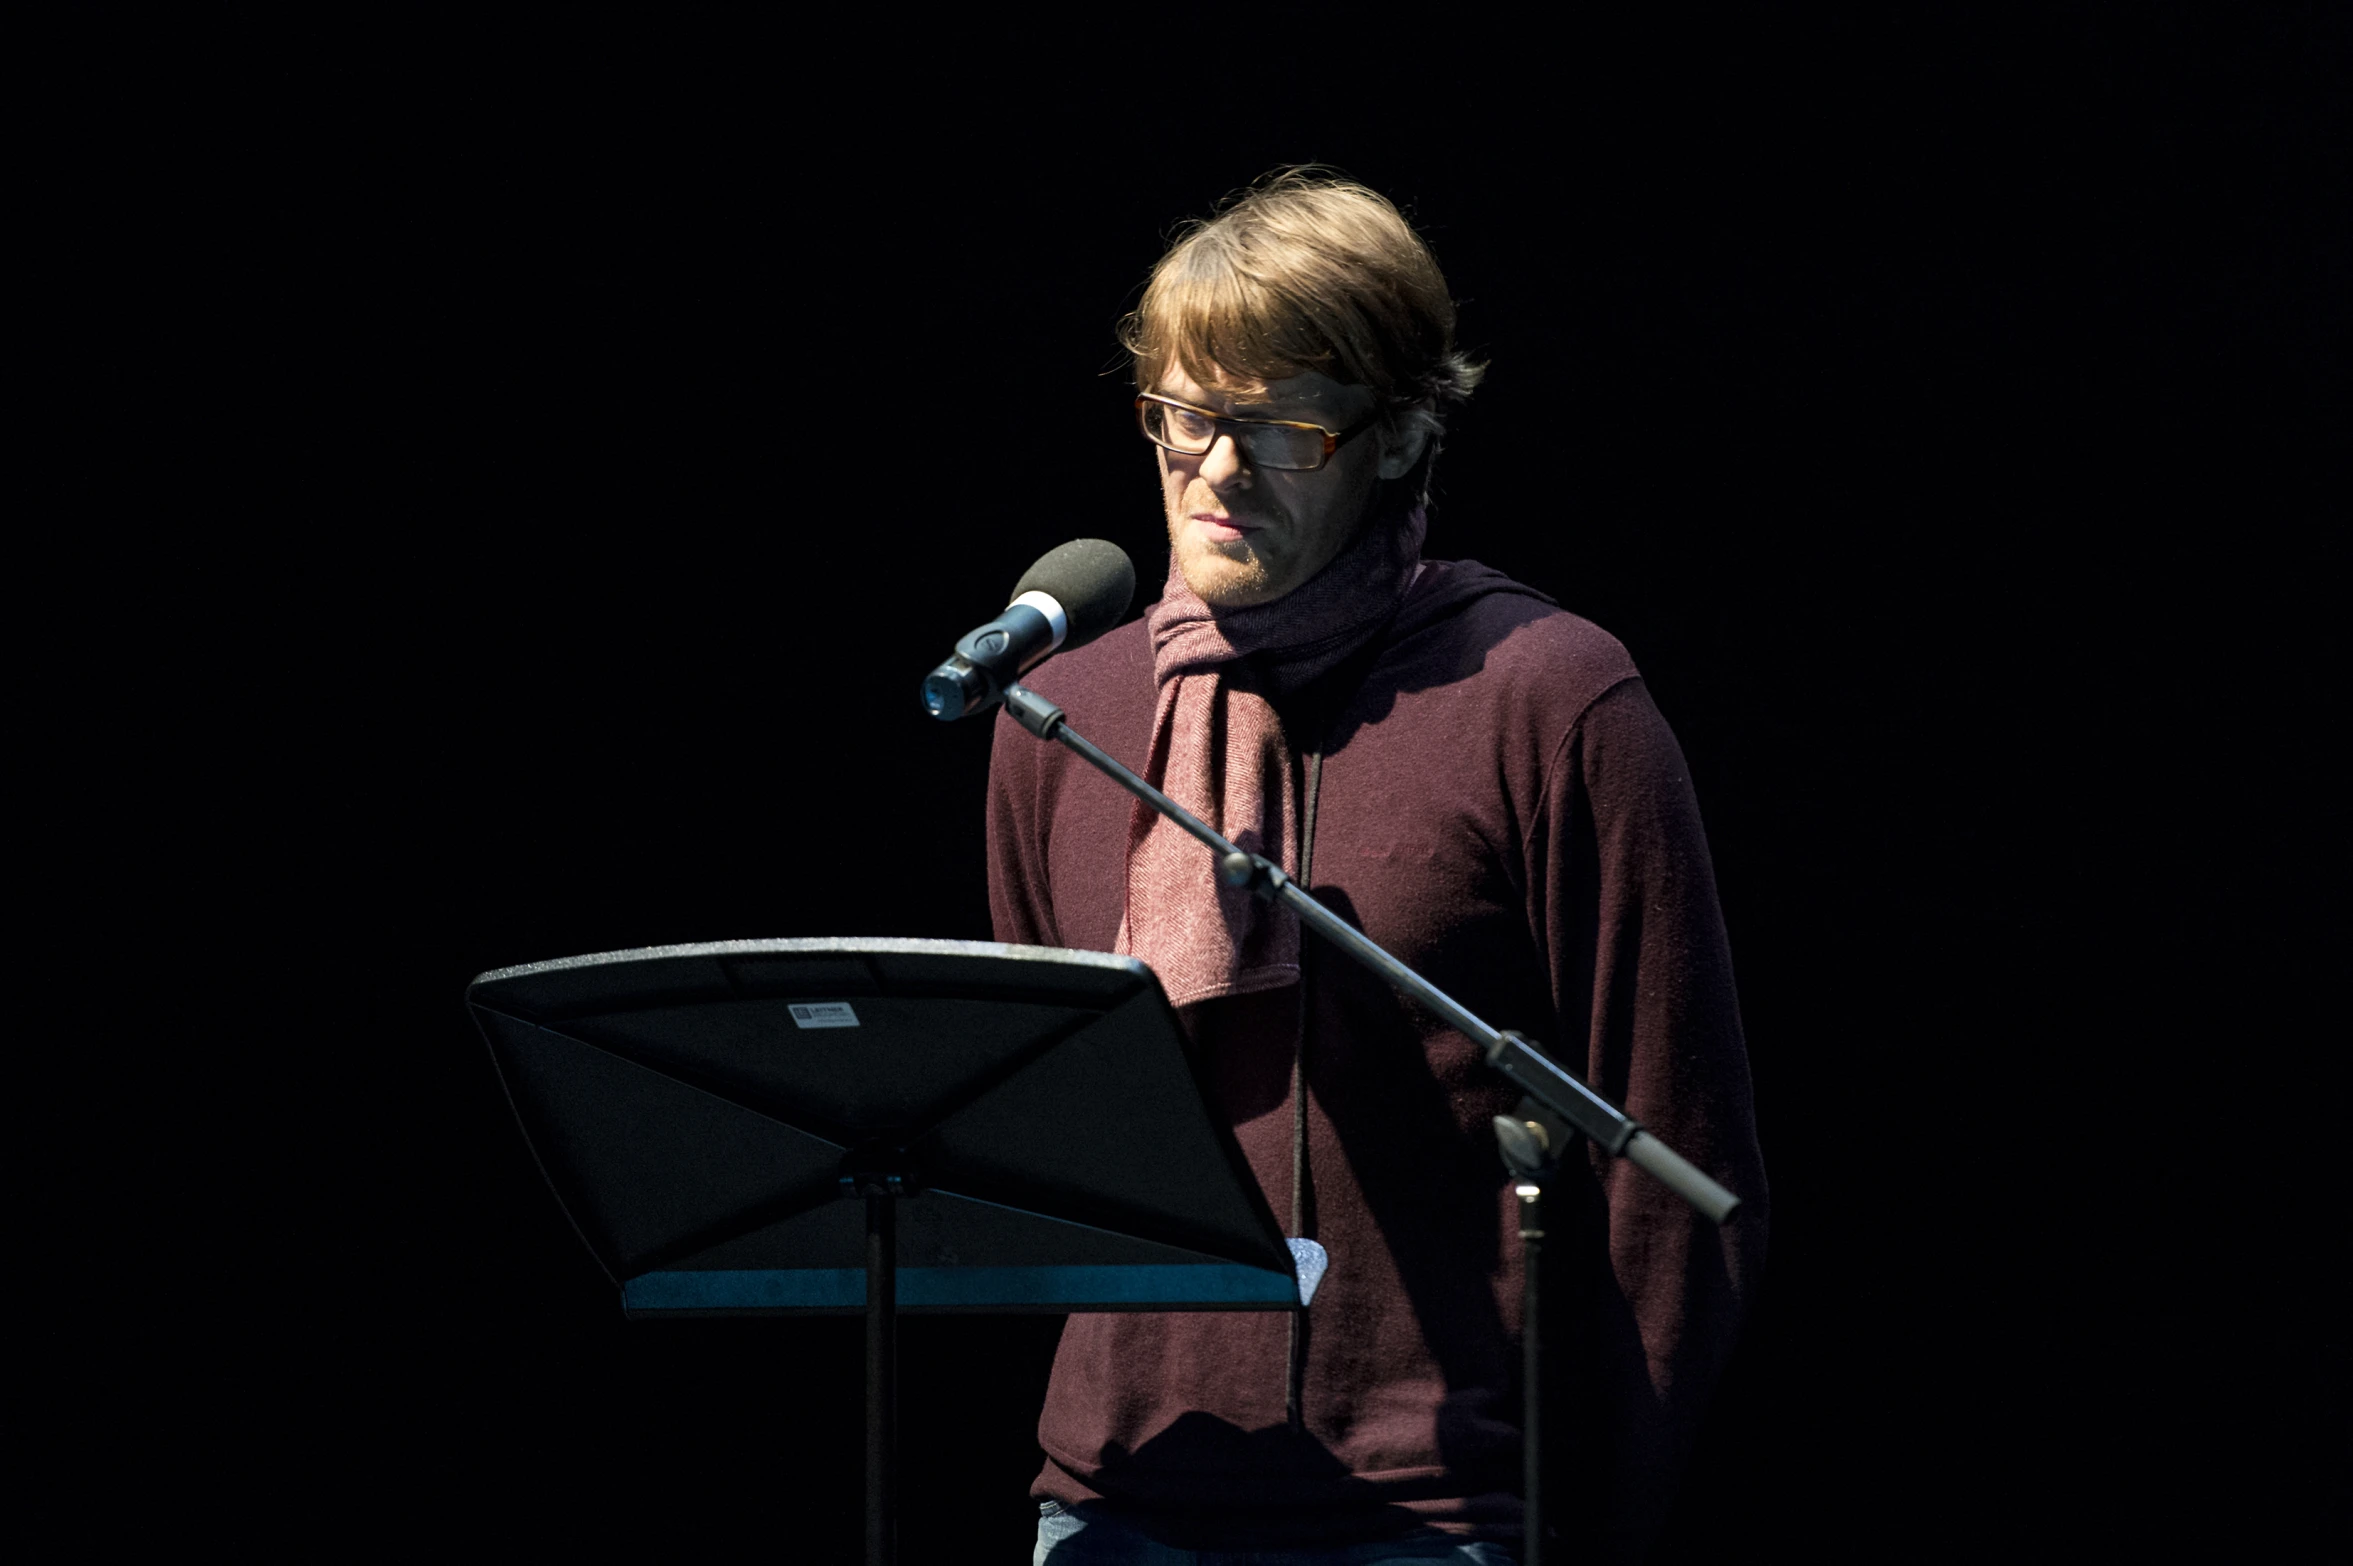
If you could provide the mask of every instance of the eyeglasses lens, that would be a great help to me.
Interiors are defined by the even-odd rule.
[[[1252,462],[1263,467],[1293,470],[1316,468],[1320,463],[1323,451],[1321,435],[1311,431],[1272,426],[1260,426],[1250,429],[1245,442]]]
[[[1160,441],[1174,449],[1188,453],[1206,452],[1214,442],[1217,432],[1216,421],[1188,411],[1158,403],[1146,403],[1145,410],[1148,430]]]

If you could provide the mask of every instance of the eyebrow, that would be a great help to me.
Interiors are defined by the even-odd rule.
[[[1317,410],[1309,409],[1304,412],[1284,412],[1282,403],[1253,402],[1232,402],[1227,415],[1232,417],[1269,419],[1277,422],[1306,423],[1324,427],[1324,418]],[[1163,390],[1156,394],[1198,407],[1208,407],[1208,403],[1196,403],[1171,391]]]

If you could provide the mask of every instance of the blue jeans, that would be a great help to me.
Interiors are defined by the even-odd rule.
[[[1463,1541],[1434,1529],[1378,1543],[1342,1546],[1240,1551],[1196,1551],[1160,1544],[1113,1510],[1091,1502],[1067,1509],[1051,1501],[1043,1502],[1033,1566],[1513,1566],[1516,1554],[1504,1545]]]

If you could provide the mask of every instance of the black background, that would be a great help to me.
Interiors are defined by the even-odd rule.
[[[1289,13],[1218,13],[1083,55],[1043,23],[707,32],[664,18],[297,34],[234,11],[158,160],[181,195],[191,287],[173,319],[242,410],[216,440],[234,511],[280,530],[279,622],[249,661],[264,833],[292,870],[285,934],[337,976],[280,1028],[307,1178],[255,1182],[268,1248],[326,1284],[277,1346],[306,1442],[363,1438],[333,1484],[364,1531],[685,1549],[767,1539],[792,1560],[852,1559],[859,1490],[857,1321],[630,1325],[538,1178],[460,1001],[474,972],[559,955],[734,936],[988,936],[980,850],[987,725],[934,726],[914,700],[919,676],[1044,548],[1079,534],[1118,540],[1155,584],[1165,547],[1111,332],[1176,223],[1278,163],[1325,161],[1397,198],[1434,246],[1492,374],[1448,440],[1428,551],[1482,560],[1543,588],[1627,642],[1693,762],[1738,960],[1776,1215],[1769,1275],[1662,1558],[1931,1559],[2033,1534],[2052,1550],[2303,1541],[2341,1508],[2348,1357],[2334,1093],[2343,1046],[2342,615],[2347,261],[2344,28],[2328,8],[2153,8],[2013,23],[1799,13],[1466,36]],[[1051,1320],[916,1320],[906,1325],[906,1545],[913,1560],[1022,1559]]]

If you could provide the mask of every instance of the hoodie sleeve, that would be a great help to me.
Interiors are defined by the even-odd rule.
[[[1594,1307],[1576,1315],[1593,1333],[1575,1357],[1587,1382],[1589,1460],[1561,1479],[1609,1518],[1610,1559],[1638,1559],[1656,1532],[1729,1354],[1764,1255],[1766,1188],[1730,955],[1701,818],[1682,751],[1639,678],[1622,679],[1590,702],[1550,758],[1529,842],[1531,915],[1549,959],[1560,1039],[1586,1039],[1585,1080],[1745,1201],[1734,1223],[1721,1231],[1626,1161],[1595,1159],[1596,1184],[1585,1192],[1592,1269],[1581,1285]]]
[[[1043,842],[1046,807],[1041,761],[1043,746],[1000,710],[995,720],[987,797],[986,845],[988,894],[994,940],[1007,943],[1052,946],[1061,945],[1054,920]]]

